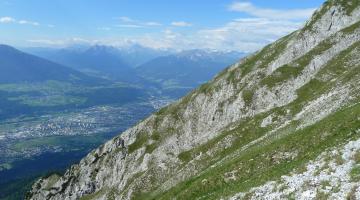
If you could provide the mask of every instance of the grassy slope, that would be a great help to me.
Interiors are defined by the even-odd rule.
[[[173,196],[182,199],[193,199],[197,198],[214,199],[226,196],[241,191],[245,191],[250,188],[281,176],[306,163],[328,148],[359,137],[355,132],[359,128],[360,104],[349,108],[342,109],[316,124],[301,130],[296,130],[298,121],[294,121],[276,133],[283,138],[274,137],[262,145],[256,145],[238,154],[239,150],[250,142],[262,136],[273,127],[260,128],[260,123],[266,116],[273,114],[279,118],[286,117],[286,110],[291,110],[292,116],[301,111],[305,104],[332,90],[336,84],[344,84],[351,80],[356,83],[360,69],[358,65],[345,66],[353,55],[352,54],[360,51],[360,44],[356,43],[349,48],[343,51],[326,65],[313,80],[298,90],[298,99],[288,105],[270,111],[242,121],[238,127],[230,131],[226,131],[216,138],[203,145],[179,155],[184,164],[192,162],[200,168],[204,169],[221,161],[222,163],[189,180],[179,184],[165,193],[141,193],[135,194],[134,199],[168,199]],[[292,77],[281,78],[282,81],[295,77],[300,74],[303,68],[313,57],[330,48],[330,41],[324,41],[315,49],[295,62],[296,66],[300,66],[299,72],[293,73],[283,73]],[[191,161],[195,156],[215,148],[229,135],[235,139],[230,148],[218,150],[213,154],[198,161]],[[287,159],[274,162],[271,158],[279,152],[298,152],[297,158]],[[234,171],[236,175],[236,181],[225,181],[226,173]],[[322,82],[323,76],[337,78],[336,82]],[[280,82],[276,79],[269,85],[265,84],[270,87]],[[222,160],[225,157],[234,153],[232,159]],[[343,31],[350,33],[347,28]]]
[[[330,147],[342,144],[349,140],[359,138],[355,131],[360,129],[359,119],[360,113],[360,105],[356,104],[350,107],[342,109],[322,120],[314,125],[303,129],[297,130],[295,128],[298,122],[294,121],[285,128],[278,131],[280,137],[275,137],[263,144],[252,146],[248,149],[232,157],[234,159],[222,160],[221,164],[207,170],[202,174],[180,184],[163,194],[147,195],[145,199],[167,199],[171,197],[176,197],[179,199],[193,199],[197,198],[210,199],[215,199],[229,195],[241,191],[245,191],[253,187],[277,178],[284,174],[288,173],[294,169],[300,167]],[[298,90],[298,99],[290,104],[283,107],[274,109],[268,113],[258,115],[241,123],[236,129],[222,133],[219,137],[197,148],[183,154],[183,161],[187,162],[200,153],[216,147],[219,142],[229,135],[235,136],[236,138],[231,147],[223,150],[218,151],[212,156],[202,160],[198,165],[209,166],[219,161],[227,155],[234,153],[249,142],[264,135],[270,127],[264,128],[260,128],[260,123],[264,117],[272,113],[280,117],[284,114],[286,110],[291,110],[293,114],[298,113],[307,102],[311,101],[328,92],[337,84],[342,85],[351,81],[356,84],[359,80],[358,76],[360,68],[359,64],[354,64],[351,60],[360,50],[360,43],[358,42],[342,52],[327,64],[318,74],[313,80]],[[286,159],[274,162],[271,158],[281,152],[297,152],[296,158],[292,159]],[[316,55],[329,47],[328,41],[326,41],[309,53],[309,55]],[[236,180],[230,181],[225,181],[228,172],[235,172]],[[326,82],[320,81],[324,76],[338,79],[334,82]],[[308,63],[308,54],[296,61],[298,62],[304,60]],[[299,73],[291,73],[287,75],[295,76]],[[360,102],[359,98],[353,102]],[[358,27],[358,23],[354,26]]]
[[[301,130],[296,131],[280,139],[272,141],[267,144],[252,147],[238,155],[236,159],[225,162],[219,166],[206,172],[183,183],[165,193],[155,197],[152,199],[168,199],[175,196],[179,199],[193,199],[197,198],[212,199],[217,199],[224,196],[238,192],[245,191],[253,187],[274,179],[290,172],[295,168],[300,167],[304,164],[313,159],[328,148],[341,144],[349,140],[359,138],[359,135],[354,132],[360,128],[358,117],[360,116],[360,104],[337,112],[318,123],[314,125]],[[272,156],[284,152],[297,152],[296,158],[292,159],[287,158],[282,160],[274,161]],[[229,182],[224,181],[224,176],[226,172],[234,171],[235,169],[237,180]]]

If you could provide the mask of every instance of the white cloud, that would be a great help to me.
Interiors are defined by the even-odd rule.
[[[140,28],[149,27],[158,26],[162,26],[162,24],[157,22],[151,21],[142,21],[130,18],[130,17],[123,16],[115,19],[119,19],[122,23],[123,24],[117,25],[114,26],[125,28]]]
[[[222,27],[206,30],[202,30],[198,32],[205,38],[202,40],[203,46],[208,46],[214,48],[221,48],[237,49],[243,51],[254,51],[271,42],[272,42],[285,35],[300,28],[305,20],[312,16],[315,9],[311,8],[305,9],[287,9],[281,10],[258,7],[249,2],[235,2],[229,6],[229,10],[245,13],[252,17],[236,19],[229,22]]]
[[[120,25],[115,25],[115,27],[122,28],[143,28],[144,26],[133,24],[118,24]]]
[[[159,33],[147,34],[140,36],[134,37],[128,36],[128,40],[148,47],[163,48],[188,49],[195,48],[203,48],[225,50],[234,50],[246,52],[252,52],[258,50],[264,46],[302,27],[305,20],[311,16],[315,9],[311,8],[305,9],[287,9],[281,10],[277,9],[261,8],[249,2],[240,1],[234,3],[229,6],[229,10],[248,14],[249,17],[234,19],[219,27],[198,30],[176,31],[177,29],[170,27],[187,27],[193,25],[184,21],[173,21],[168,28]],[[123,18],[123,22],[127,21],[140,26],[139,21],[127,17]],[[142,26],[147,26],[142,24]]]
[[[249,52],[257,50],[263,46],[278,39],[279,38],[291,32],[296,30],[303,25],[301,24],[303,23],[280,20],[273,20],[261,18],[245,18],[233,20],[222,27],[213,29],[201,30],[198,32],[199,38],[202,37],[203,39],[199,40],[201,46],[205,46],[209,48],[220,49],[238,50],[239,51]]]
[[[41,39],[30,39],[32,40],[27,40],[28,42],[36,44],[49,45],[54,46],[52,45],[60,46],[65,44],[65,41],[61,40],[57,40]]]
[[[157,22],[146,22],[145,25],[150,26],[162,26],[162,24]]]
[[[292,20],[301,20],[309,18],[312,15],[315,10],[314,8],[302,9],[293,9],[281,10],[264,8],[260,8],[253,5],[252,3],[248,2],[235,2],[229,6],[229,10],[234,11],[246,13],[254,17],[273,19]]]
[[[187,27],[192,26],[192,24],[187,22],[181,21],[176,21],[171,23],[172,26],[183,27]]]
[[[203,29],[195,31],[183,32],[178,32],[169,28],[163,30],[159,33],[147,34],[138,36],[118,37],[95,40],[86,40],[64,39],[63,41],[55,40],[33,40],[30,42],[39,44],[64,46],[75,43],[102,44],[113,45],[117,45],[121,46],[125,44],[135,43],[152,48],[171,48],[180,50],[198,48],[224,50],[233,50],[245,52],[253,52],[287,34],[297,29],[302,26],[302,23],[283,20],[273,20],[261,18],[244,18],[233,20],[222,26],[212,29]],[[128,25],[122,25],[119,27],[130,28],[135,28],[138,26]]]
[[[245,52],[253,52],[289,33],[296,30],[303,25],[301,22],[293,22],[285,20],[273,20],[261,18],[243,18],[233,20],[222,26],[212,29],[204,29],[188,32],[179,32],[169,29],[165,30],[160,34],[145,37],[135,38],[134,40],[145,46],[151,47],[164,48],[187,49],[197,48],[225,50],[233,50]]]
[[[73,44],[94,44],[99,41],[95,40],[86,40],[88,39],[73,37],[75,38],[63,39],[31,39],[26,41],[30,43],[42,46],[57,46],[61,47]]]
[[[178,31],[177,27],[182,27],[191,26],[190,23],[182,21],[174,21],[164,29],[154,32],[145,33],[142,35],[122,37],[124,36],[114,36],[97,40],[83,40],[80,42],[94,44],[98,43],[103,44],[118,45],[118,46],[135,43],[152,48],[172,48],[180,50],[198,48],[202,48],[224,50],[233,50],[245,52],[253,52],[274,41],[302,27],[305,20],[313,11],[313,9],[277,10],[258,8],[250,3],[241,3],[237,2],[230,6],[231,10],[248,13],[251,17],[234,19],[219,27],[196,30],[190,29]],[[128,28],[144,28],[152,26],[160,26],[156,28],[162,28],[160,23],[154,22],[145,22],[127,17],[116,18],[122,23],[111,27]],[[37,42],[57,43],[61,45],[79,42],[79,40],[69,39],[65,39],[62,43],[58,41],[44,41],[38,40]],[[109,29],[103,27],[103,31]]]
[[[12,23],[16,21],[14,18],[10,17],[1,17],[0,19],[0,23]]]
[[[31,25],[35,26],[39,26],[40,24],[38,22],[34,22],[25,20],[21,20],[17,22],[20,24]]]
[[[0,19],[0,23],[16,23],[22,25],[26,25],[39,26],[40,24],[40,23],[32,21],[24,20],[16,20],[15,18],[9,17],[1,17]]]

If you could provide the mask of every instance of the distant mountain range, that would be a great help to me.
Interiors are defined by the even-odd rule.
[[[164,87],[188,87],[193,88],[207,81],[226,67],[232,63],[234,63],[244,56],[244,53],[234,52],[225,52],[201,50],[191,50],[156,58],[136,68],[138,74],[143,78],[147,80],[159,83]]]
[[[135,70],[132,69],[122,58],[118,49],[111,47],[104,46],[100,46],[96,45],[88,48],[68,48],[60,49],[42,48],[38,48],[30,49],[29,52],[36,55],[58,63],[62,64],[91,75],[114,79],[126,82],[131,82],[138,81]]]
[[[102,45],[73,45],[68,47],[62,48],[32,47],[28,48],[24,48],[23,50],[32,54],[52,60],[59,63],[80,68],[84,68],[83,63],[80,62],[79,56],[86,58],[86,55],[91,56],[97,56],[97,59],[103,60],[103,58],[99,56],[107,55],[109,59],[110,58],[118,61],[121,60],[120,64],[124,66],[128,66],[135,67],[145,63],[153,59],[161,56],[168,55],[176,51],[173,50],[168,50],[154,49],[146,47],[139,45],[133,45],[122,47],[117,47]],[[96,53],[95,55],[90,53]]]
[[[40,82],[48,80],[64,81],[68,82],[79,83],[90,83],[98,81],[101,81],[101,79],[91,77],[73,69],[47,60],[42,58],[25,53],[14,48],[10,46],[4,45],[0,45],[0,83],[6,83],[29,82]]]
[[[28,114],[41,110],[45,112],[52,110],[60,110],[66,108],[82,108],[96,105],[115,104],[134,101],[152,96],[168,97],[174,99],[181,97],[202,83],[207,81],[213,76],[231,63],[237,61],[243,54],[235,52],[222,52],[202,50],[185,51],[178,53],[161,51],[161,56],[152,59],[137,67],[129,65],[122,57],[126,50],[108,46],[77,46],[59,50],[40,48],[31,50],[43,58],[27,53],[6,45],[0,45],[0,104],[4,109],[0,109],[0,113],[4,118],[21,114]],[[129,58],[134,59],[147,49],[139,47],[126,49]],[[147,60],[155,55],[156,50],[148,50],[154,54],[147,54]]]
[[[164,49],[154,49],[135,44],[127,47],[122,47],[118,48],[121,56],[124,61],[129,65],[133,67],[136,67],[145,63],[151,60],[161,56],[169,55],[175,52],[174,50],[170,49],[162,50]]]
[[[236,62],[246,54],[238,52],[227,52],[204,50],[191,50],[179,52],[172,50],[160,50],[143,47],[139,45],[135,45],[128,47],[117,48],[112,46],[96,45],[94,46],[74,46],[62,49],[40,48],[35,48],[25,49],[26,51],[39,56],[62,64],[90,75],[104,77],[116,81],[135,83],[139,83],[147,86],[152,85],[167,90],[172,89],[183,91],[175,96],[181,96],[191,89],[207,81],[217,73],[232,63]]]
[[[50,80],[73,83],[83,83],[97,85],[104,83],[109,84],[119,82],[132,85],[135,84],[143,88],[159,94],[165,96],[176,98],[181,97],[194,88],[207,81],[216,74],[232,63],[238,61],[245,53],[233,52],[227,52],[204,50],[191,50],[179,52],[175,52],[172,50],[157,50],[134,45],[130,47],[117,48],[117,47],[99,45],[89,46],[73,46],[61,49],[45,48],[29,48],[23,50],[30,53],[25,53],[12,47],[5,45],[0,45],[0,83],[37,82],[42,82]],[[138,66],[135,64],[144,63]]]

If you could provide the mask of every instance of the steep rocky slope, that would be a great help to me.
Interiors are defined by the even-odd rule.
[[[54,175],[40,180],[34,184],[28,198],[34,199],[280,199],[296,198],[301,199],[320,197],[345,198],[360,198],[360,161],[359,154],[360,122],[360,2],[356,0],[329,0],[319,9],[303,28],[283,38],[228,68],[213,79],[177,102],[161,110],[92,152],[77,165],[72,166],[63,176]]]

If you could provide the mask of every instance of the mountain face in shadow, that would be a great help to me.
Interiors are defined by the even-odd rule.
[[[69,82],[86,83],[90,83],[99,79],[90,77],[80,72],[70,68],[47,60],[42,58],[25,53],[14,48],[10,46],[4,45],[0,45],[0,83],[32,82],[42,82],[48,80],[64,81]]]

